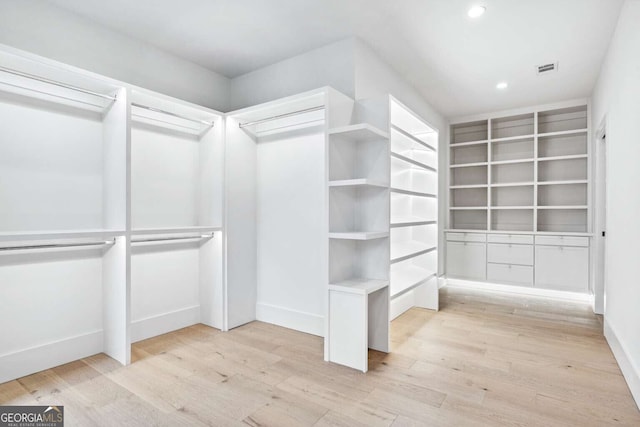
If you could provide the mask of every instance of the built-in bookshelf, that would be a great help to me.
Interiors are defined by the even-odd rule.
[[[564,108],[535,110],[529,113],[452,124],[449,152],[449,229],[456,230],[585,233],[589,231],[589,187],[588,106],[583,104]]]

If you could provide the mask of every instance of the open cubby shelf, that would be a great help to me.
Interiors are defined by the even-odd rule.
[[[454,124],[451,129],[449,176],[449,228],[453,230],[478,230],[526,232],[564,232],[571,233],[588,231],[586,212],[590,210],[589,190],[590,186],[589,157],[588,107],[584,104],[571,107],[541,110],[534,112]]]

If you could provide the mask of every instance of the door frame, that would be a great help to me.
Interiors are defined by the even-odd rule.
[[[607,172],[607,155],[608,149],[607,134],[608,124],[607,115],[605,114],[594,136],[594,150],[595,154],[593,188],[594,199],[593,250],[592,260],[593,272],[592,289],[594,297],[594,305],[593,309],[596,314],[604,314],[606,309],[606,237],[601,234],[607,230],[606,214],[607,204],[607,186],[606,182]]]

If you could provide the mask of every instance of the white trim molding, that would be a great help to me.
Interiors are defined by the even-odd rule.
[[[624,377],[631,393],[640,411],[640,369],[629,355],[624,346],[619,340],[615,332],[605,317],[604,324],[604,335],[608,343]]]
[[[264,303],[257,303],[256,308],[256,320],[276,325],[314,335],[322,337],[324,336],[325,325],[324,324],[325,320],[324,316],[319,315]]]

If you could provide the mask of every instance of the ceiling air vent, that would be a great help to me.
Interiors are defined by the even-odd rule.
[[[549,73],[555,71],[557,71],[558,67],[558,63],[548,63],[550,64],[546,64],[537,66],[537,74],[542,74]]]

